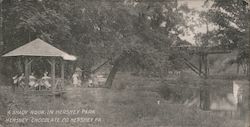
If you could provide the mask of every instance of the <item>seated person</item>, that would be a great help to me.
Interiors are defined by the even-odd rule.
[[[24,73],[23,73],[19,76],[17,75],[12,78],[13,80],[13,85],[15,86],[19,86],[24,87],[25,83],[24,82],[25,76],[24,78]]]
[[[18,85],[24,88],[25,84],[24,80],[25,78],[24,73],[22,73],[18,78]]]
[[[32,87],[37,87],[38,85],[39,84],[35,81],[37,80],[35,76],[34,77],[34,73],[31,73],[30,77],[29,75],[29,86]]]
[[[18,86],[18,75],[14,75],[16,76],[12,77],[13,81],[13,85],[15,86]]]
[[[42,84],[41,85],[46,87],[47,89],[51,87],[52,86],[49,82],[49,80],[52,78],[48,76],[48,72],[45,72],[43,77],[42,78]]]

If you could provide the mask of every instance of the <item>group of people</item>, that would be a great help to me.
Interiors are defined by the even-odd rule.
[[[94,87],[99,84],[100,84],[98,79],[100,79],[100,77],[95,76],[97,75],[91,74],[89,78],[86,77],[88,76],[82,75],[82,71],[78,66],[75,70],[75,71],[72,76],[72,82],[74,87],[79,87],[83,86],[83,84],[86,86],[84,87]],[[85,79],[86,79],[84,83],[81,82],[83,81],[81,80]]]
[[[81,68],[77,67],[76,67],[75,71],[72,76],[72,82],[74,87],[81,87],[82,85],[82,79],[86,78],[83,76],[85,75],[82,75],[83,70]]]
[[[84,76],[80,75],[82,74],[77,71],[76,70],[72,76],[72,82],[74,87],[79,87],[83,86],[82,79],[84,79]],[[95,80],[95,77],[92,73],[89,78],[88,77],[85,83],[84,82],[85,87],[94,87],[94,85],[99,84],[95,82],[98,80]]]
[[[16,86],[20,86],[24,88],[25,87],[25,83],[24,79],[25,79],[24,73],[20,74],[22,75],[14,75],[16,76],[12,77],[13,81],[13,85]]]
[[[38,88],[40,86],[42,89],[43,87],[47,89],[51,88],[52,84],[51,86],[50,80],[52,78],[48,76],[48,72],[44,72],[43,77],[40,79],[36,78],[33,72],[29,75],[28,87],[31,88]],[[17,75],[12,78],[13,80],[14,87],[15,86],[19,86],[23,88],[26,86],[25,83],[25,76],[23,72],[20,76]]]
[[[13,80],[13,85],[17,87],[18,86],[25,88],[27,85],[30,88],[38,88],[36,89],[43,88],[48,89],[52,87],[51,82],[51,77],[48,76],[48,71],[44,72],[44,73],[42,78],[37,78],[34,74],[34,72],[31,73],[28,78],[28,84],[25,83],[25,77],[24,73],[17,75],[12,78]],[[76,68],[76,69],[72,76],[72,82],[74,87],[81,87],[83,85],[82,80],[83,79],[88,79],[86,83],[83,84],[87,84],[86,87],[93,87],[97,84],[99,84],[98,80],[96,78],[100,79],[100,77],[96,77],[92,74],[91,73],[90,78],[84,78],[86,77],[82,75],[82,70],[80,68]]]

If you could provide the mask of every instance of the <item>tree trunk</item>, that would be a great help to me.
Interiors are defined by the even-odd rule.
[[[203,75],[202,74],[202,55],[199,55],[199,76]]]
[[[207,82],[205,81],[200,82],[203,83],[199,86],[201,87],[200,90],[200,107],[201,109],[206,111],[210,109],[210,91],[209,84],[205,83]]]
[[[118,72],[121,65],[124,64],[124,60],[127,58],[127,54],[121,54],[123,55],[119,56],[120,57],[116,59],[112,68],[105,83],[105,85],[107,88],[111,88],[112,86],[113,81],[117,73]]]
[[[111,88],[112,86],[113,81],[117,72],[118,72],[119,68],[119,64],[114,64],[114,65],[111,70],[107,79],[105,83],[105,85],[107,88]]]

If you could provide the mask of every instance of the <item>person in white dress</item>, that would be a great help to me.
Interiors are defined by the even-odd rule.
[[[78,76],[77,77],[78,81],[77,82],[77,86],[80,87],[82,86],[82,69],[80,67],[76,67],[75,72],[76,72]]]
[[[23,89],[25,86],[25,82],[24,81],[25,77],[23,72],[18,78],[18,85],[22,87]]]
[[[12,77],[13,81],[13,85],[15,86],[18,86],[18,75],[14,75],[16,76]]]
[[[49,81],[49,80],[52,78],[48,76],[48,72],[45,72],[43,77],[42,78],[42,85],[46,87],[45,88],[49,89],[52,85],[51,85]]]
[[[73,83],[74,87],[77,87],[79,83],[79,79],[78,81],[79,77],[79,76],[77,72],[74,72],[74,74],[72,76]]]
[[[38,85],[38,83],[36,81],[36,76],[35,78],[34,73],[30,73],[32,74],[29,76],[29,86],[32,87],[37,87]]]

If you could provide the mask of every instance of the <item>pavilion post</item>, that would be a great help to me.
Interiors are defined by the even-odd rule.
[[[64,70],[65,64],[63,59],[61,62],[61,81],[62,79],[61,84],[62,89],[64,86]]]
[[[28,61],[28,66],[27,64],[28,68],[28,74],[31,74],[32,69],[31,62],[32,64],[32,60],[30,61]]]
[[[52,89],[51,89],[53,94],[55,87],[55,58],[52,58],[51,63],[51,69],[52,83]]]
[[[31,64],[28,64],[28,73],[31,74],[31,69],[32,71],[31,67]]]
[[[202,53],[199,53],[199,76],[203,75],[202,74]]]
[[[204,68],[205,74],[205,78],[207,78],[208,74],[208,55],[206,54],[204,54]]]
[[[25,58],[25,63],[24,61],[25,69],[25,85],[28,85],[29,81],[29,67],[28,58]]]

